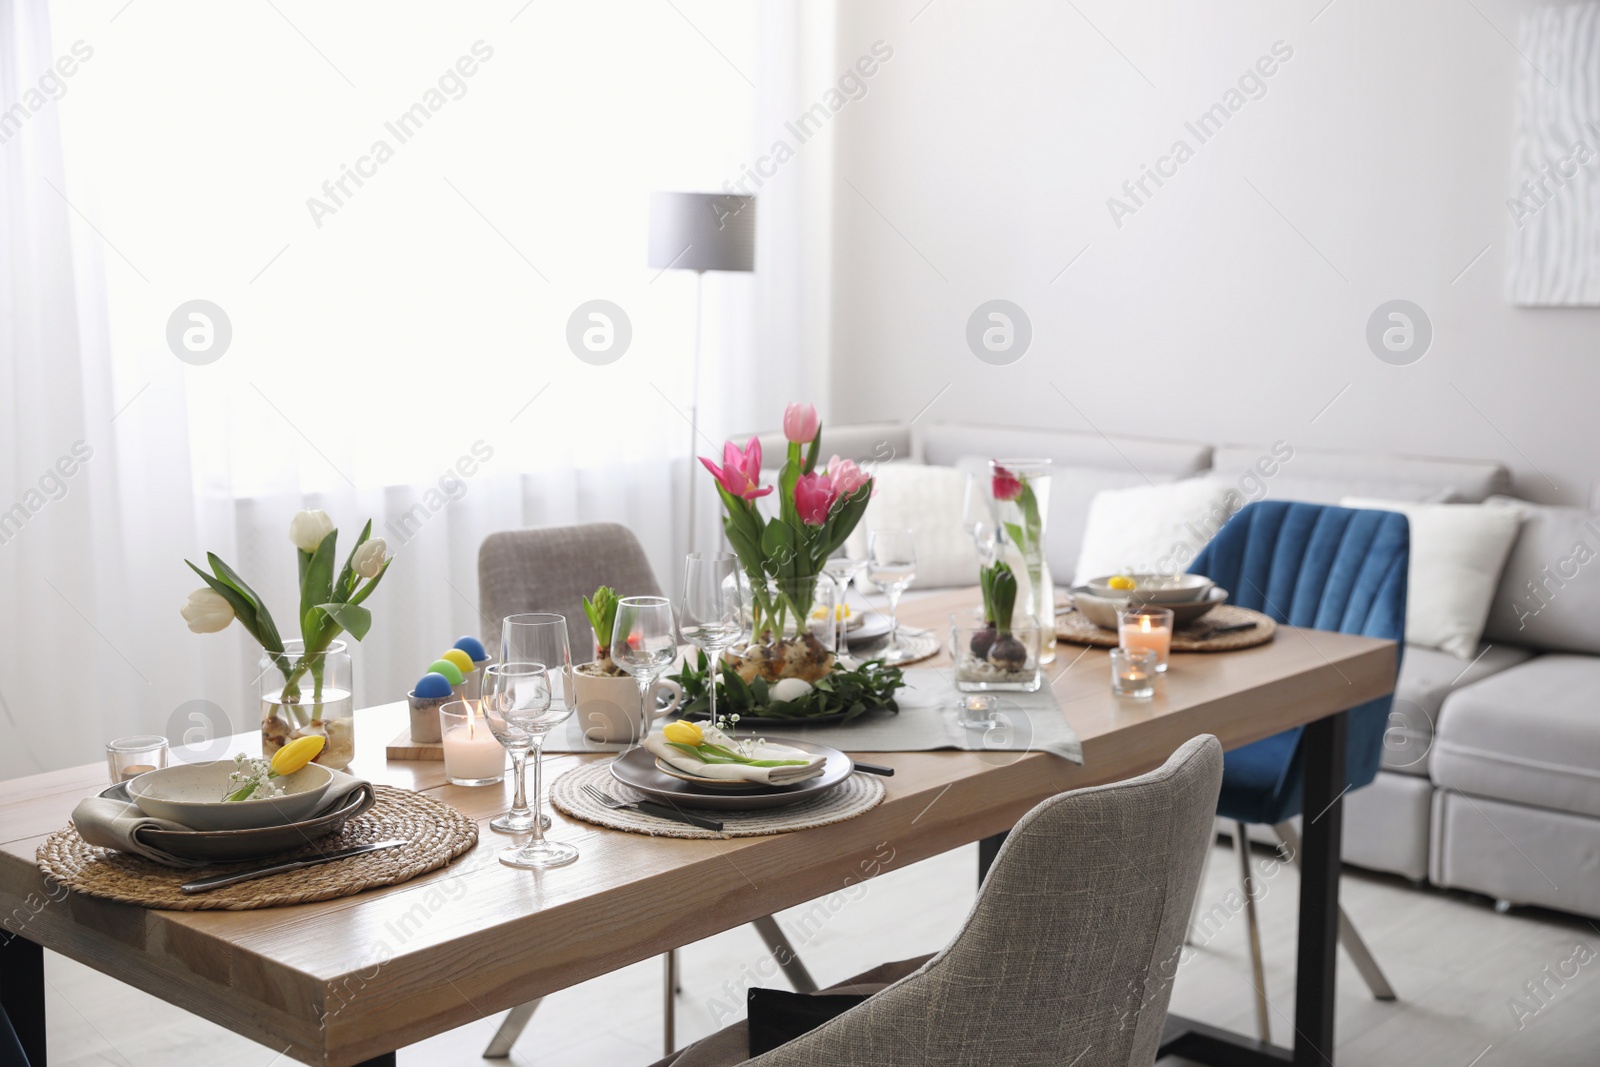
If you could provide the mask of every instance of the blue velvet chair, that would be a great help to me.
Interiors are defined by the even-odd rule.
[[[1277,501],[1249,503],[1230,519],[1193,562],[1189,572],[1205,575],[1230,592],[1230,603],[1263,613],[1286,625],[1404,641],[1410,525],[1402,513]],[[1261,1039],[1270,1041],[1254,882],[1250,877],[1247,824],[1270,825],[1298,861],[1300,840],[1290,820],[1302,812],[1302,730],[1297,728],[1227,752],[1217,814],[1234,822],[1234,839],[1244,885]],[[1353,790],[1371,783],[1378,772],[1393,696],[1385,696],[1348,710],[1346,786]],[[1394,1000],[1392,989],[1341,908],[1340,939],[1376,998]]]

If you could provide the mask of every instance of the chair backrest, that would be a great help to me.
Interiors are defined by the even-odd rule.
[[[1191,573],[1203,574],[1230,591],[1230,603],[1265,613],[1278,622],[1303,627],[1404,641],[1409,553],[1409,522],[1402,513],[1279,501],[1261,501],[1246,505],[1223,526],[1190,566]],[[1354,789],[1370,783],[1377,774],[1393,695],[1365,703],[1348,711],[1346,784]],[[1273,796],[1258,807],[1267,814],[1257,821],[1280,822],[1300,812],[1303,778],[1299,744],[1276,746],[1288,760]]]
[[[1036,806],[1010,832],[962,929],[947,947],[915,972],[815,1030],[751,1061],[747,1067],[832,1067],[845,1063],[900,1067],[986,1063],[1022,1067],[1147,1067],[1155,1059],[1186,926],[1212,830],[1222,771],[1222,749],[1215,737],[1203,735],[1186,742],[1160,769],[1128,781],[1061,794]]]
[[[617,524],[597,523],[500,532],[489,535],[480,548],[478,569],[482,639],[493,655],[500,643],[499,622],[509,614],[538,611],[559,613],[567,619],[568,636],[574,663],[592,660],[592,630],[582,609],[582,600],[601,585],[610,585],[622,596],[661,595],[660,587],[637,539],[627,528]]]

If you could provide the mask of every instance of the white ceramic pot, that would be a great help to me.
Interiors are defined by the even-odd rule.
[[[611,677],[590,675],[577,668],[573,673],[577,718],[585,737],[592,742],[637,743],[644,718],[641,714],[638,685],[631,676]],[[662,679],[655,683],[649,721],[653,722],[674,712],[683,703],[683,691],[676,682]],[[663,691],[670,697],[662,706]]]

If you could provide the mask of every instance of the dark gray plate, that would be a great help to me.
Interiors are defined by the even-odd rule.
[[[768,736],[769,741],[827,757],[822,774],[793,785],[760,787],[748,792],[730,793],[701,786],[669,776],[655,768],[655,756],[643,747],[635,747],[611,762],[611,773],[619,782],[650,797],[683,807],[735,811],[782,807],[814,798],[844,781],[853,772],[854,766],[850,757],[836,749],[804,740]]]
[[[365,790],[353,793],[339,809],[320,816],[287,825],[235,831],[174,831],[147,829],[140,833],[139,838],[151,846],[183,858],[224,862],[266,858],[299,849],[311,842],[339,831],[349,819],[360,811],[365,797]],[[102,791],[99,796],[129,802],[124,782]]]

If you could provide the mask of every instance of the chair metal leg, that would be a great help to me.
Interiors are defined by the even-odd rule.
[[[540,998],[514,1007],[501,1022],[495,1034],[482,1054],[483,1059],[507,1059],[514,1045],[521,1035],[542,999]]]
[[[664,973],[663,996],[663,1037],[664,1055],[671,1055],[675,1050],[675,1005],[677,982],[677,963],[676,950],[672,949],[663,955]]]
[[[815,993],[818,987],[779,925],[771,915],[753,921],[753,925],[762,938],[794,990],[799,993]]]
[[[1271,1044],[1270,1021],[1256,901],[1256,881],[1252,874],[1248,839],[1245,823],[1235,821],[1233,834],[1246,905],[1247,929],[1252,965],[1259,1039],[1265,1043]]]
[[[1339,940],[1374,997],[1381,1001],[1395,1001],[1397,996],[1378,964],[1341,905],[1339,911]],[[1299,835],[1291,823],[1274,824],[1274,830],[1291,852],[1292,861],[1299,868],[1301,847]]]
[[[1192,947],[1197,946],[1195,931],[1198,924],[1205,896],[1205,887],[1212,855],[1216,842],[1214,833],[1203,857],[1200,875],[1191,909],[1191,914],[1184,943]]]

